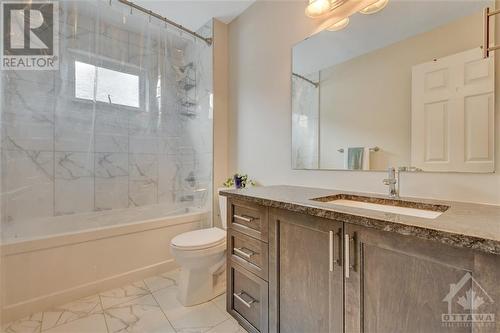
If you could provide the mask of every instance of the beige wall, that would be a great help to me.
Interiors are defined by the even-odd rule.
[[[214,152],[213,187],[214,191],[213,196],[213,216],[214,226],[221,227],[219,207],[218,189],[228,176],[229,133],[228,114],[228,25],[214,19],[213,69],[214,109],[214,127],[213,136]]]
[[[239,171],[247,173],[263,185],[280,184],[289,184],[380,193],[386,193],[388,189],[381,183],[386,173],[380,172],[328,171],[291,170],[291,101],[290,97],[291,81],[291,49],[294,44],[309,36],[321,23],[307,18],[304,14],[305,1],[258,1],[229,25],[229,57],[230,123],[229,172]],[[402,178],[402,195],[424,197],[496,204],[500,204],[500,174],[454,174],[426,173],[424,174],[405,174]],[[499,155],[499,131],[497,131],[497,166],[500,166]],[[497,109],[497,125],[500,123]]]
[[[338,153],[337,148],[379,146],[381,150],[370,155],[370,170],[384,170],[390,167],[409,166],[411,157],[411,96],[412,66],[477,47],[481,44],[482,30],[482,13],[478,13],[427,32],[325,69],[321,71],[320,116],[320,168],[331,169],[344,169],[344,154]]]

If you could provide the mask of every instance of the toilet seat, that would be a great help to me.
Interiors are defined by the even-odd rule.
[[[226,242],[226,231],[219,228],[213,227],[214,228],[201,229],[183,233],[173,238],[171,242],[171,246],[177,249],[186,251],[191,250],[200,250],[215,247],[222,244]]]

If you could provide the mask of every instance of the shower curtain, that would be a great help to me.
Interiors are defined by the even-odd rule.
[[[174,212],[192,207],[211,209],[212,155],[212,49],[205,41],[179,31],[163,22],[115,1],[59,1],[59,69],[55,71],[2,71],[2,123],[1,160],[2,224],[4,228],[17,223],[35,223],[38,219],[105,211],[109,214],[116,210],[162,206],[164,210]],[[197,31],[204,36],[211,36],[211,22]]]

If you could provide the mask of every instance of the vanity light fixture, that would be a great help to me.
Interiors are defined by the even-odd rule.
[[[329,31],[338,31],[344,29],[349,23],[349,17],[347,17],[333,24],[326,29]]]
[[[330,10],[330,1],[328,0],[309,0],[309,4],[306,8],[305,13],[306,15],[312,18],[320,17],[326,13]]]
[[[373,14],[378,12],[385,8],[389,1],[390,0],[379,0],[369,5],[363,9],[359,11],[359,13],[367,15]]]
[[[347,0],[309,0],[309,3],[305,10],[305,14],[309,17],[313,18],[317,18],[322,16],[330,12],[334,9],[344,4]]]

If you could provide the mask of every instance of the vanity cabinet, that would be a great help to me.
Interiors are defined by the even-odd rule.
[[[267,333],[269,329],[268,321],[269,317],[268,284],[268,208],[258,205],[236,200],[228,200],[227,213],[228,224],[227,237],[227,283],[226,304],[227,310],[249,333]]]
[[[266,243],[268,242],[268,208],[266,207],[239,201],[228,201],[228,229],[237,231]]]
[[[460,283],[461,279],[469,273],[474,276],[474,257],[472,252],[464,249],[452,248],[439,243],[353,225],[345,223],[344,239],[347,258],[344,269],[344,286],[345,332],[440,332],[444,330],[441,314],[447,313],[447,306],[444,300],[450,290],[450,285]],[[453,327],[453,332],[471,332],[471,327]],[[466,282],[471,287],[472,279]]]
[[[372,333],[401,332],[499,332],[500,308],[495,302],[500,302],[500,256],[466,248],[454,247],[439,242],[339,221],[312,216],[283,209],[272,208],[245,203],[245,218],[266,218],[255,226],[230,228],[228,235],[228,311],[250,332],[271,332],[290,333],[313,332],[368,332]],[[443,322],[443,318],[449,314],[493,314],[493,323],[477,325]],[[230,198],[228,212],[234,226],[241,218],[233,216],[239,202]],[[470,289],[486,304],[475,308],[468,300]],[[267,230],[260,229],[265,225]]]
[[[232,261],[228,266],[229,282],[227,305],[228,312],[235,317],[248,332],[268,332],[268,285],[266,281],[256,276]]]
[[[229,252],[231,257],[231,261],[235,262],[250,272],[267,281],[268,277],[268,244],[236,231],[229,229],[227,233],[227,239]]]
[[[273,297],[279,297],[279,309],[273,309],[279,321],[274,320],[271,324],[276,327],[270,331],[278,331],[283,333],[306,332],[342,332],[343,279],[341,263],[342,250],[341,246],[342,224],[338,222],[277,210],[271,214],[271,222],[274,229],[272,233],[276,238],[270,240],[275,256],[279,259],[276,263],[273,279],[280,290]]]

